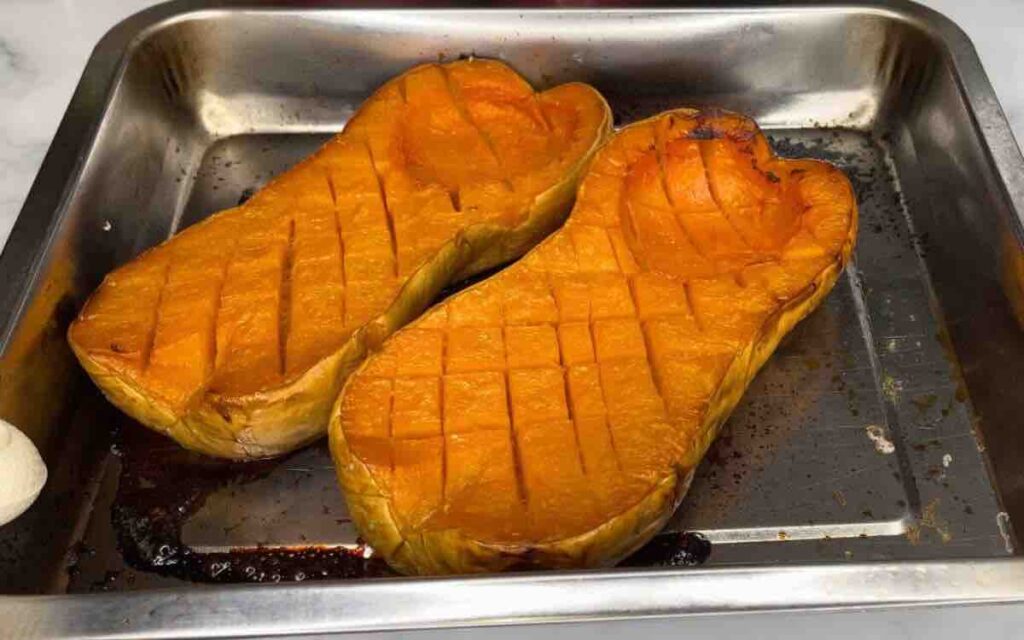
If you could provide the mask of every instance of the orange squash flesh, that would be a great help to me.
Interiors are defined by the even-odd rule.
[[[187,448],[230,459],[277,455],[302,445],[324,433],[331,406],[345,377],[373,345],[416,316],[448,282],[516,258],[562,223],[586,163],[610,131],[610,113],[599,93],[584,84],[566,84],[538,94],[509,67],[497,61],[471,60],[419,66],[386,83],[359,110],[343,130],[312,156],[274,180],[243,206],[217,213],[109,274],[69,329],[69,342],[86,370],[113,403],[145,425],[169,435]]]
[[[827,295],[850,256],[856,235],[856,203],[849,182],[837,168],[819,161],[778,159],[752,120],[730,113],[681,109],[624,128],[598,153],[580,187],[575,206],[565,226],[510,268],[438,304],[410,326],[396,333],[349,378],[332,416],[330,439],[339,479],[356,522],[366,539],[397,570],[408,573],[474,572],[529,567],[587,567],[615,563],[655,535],[682,499],[697,464],[748,384],[780,339]]]

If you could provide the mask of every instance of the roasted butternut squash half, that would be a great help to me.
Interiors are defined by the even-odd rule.
[[[355,521],[369,543],[398,571],[415,574],[491,571],[534,567],[593,567],[616,562],[650,539],[665,523],[686,492],[696,466],[749,383],[782,338],[826,296],[851,255],[856,233],[856,203],[849,181],[838,169],[821,161],[777,159],[753,121],[731,113],[680,109],[625,127],[595,156],[566,225],[511,267],[441,303],[389,339],[347,381],[331,418],[330,441],[339,479]]]
[[[260,458],[284,453],[323,435],[341,383],[373,345],[420,313],[449,282],[518,257],[563,222],[586,164],[610,131],[611,114],[603,98],[587,85],[571,83],[538,93],[510,68],[497,61],[471,60],[419,66],[389,81],[364,103],[342,132],[306,160],[272,181],[243,206],[213,215],[109,274],[69,329],[69,341],[84,368],[112,402],[141,423],[170,436],[189,449],[225,458]]]

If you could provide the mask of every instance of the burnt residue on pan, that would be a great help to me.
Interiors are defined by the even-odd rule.
[[[297,548],[253,548],[228,552],[201,553],[182,543],[182,527],[213,492],[228,485],[248,483],[264,477],[290,458],[249,462],[226,462],[186,451],[170,440],[132,424],[117,434],[116,452],[122,462],[119,482],[111,513],[113,527],[124,562],[132,568],[195,582],[273,582],[365,577],[388,575],[388,570],[382,561],[365,557],[364,549],[312,546]]]
[[[663,533],[658,535],[638,551],[624,561],[621,566],[634,567],[692,567],[701,565],[708,560],[712,551],[712,544],[706,537],[696,532],[680,532],[676,533]]]

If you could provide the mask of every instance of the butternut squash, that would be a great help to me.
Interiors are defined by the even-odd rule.
[[[509,67],[497,61],[472,60],[419,66],[389,81],[365,102],[343,130],[315,154],[271,182],[243,206],[215,214],[109,274],[69,329],[69,341],[81,364],[108,398],[130,416],[195,451],[227,458],[260,458],[288,452],[322,435],[341,384],[372,346],[419,314],[447,283],[520,256],[565,220],[585,165],[610,131],[611,114],[602,97],[590,87],[575,82],[537,93]]]
[[[685,494],[697,464],[750,381],[786,333],[824,299],[850,257],[856,234],[856,203],[849,181],[837,168],[819,161],[778,159],[753,121],[728,112],[678,109],[624,128],[595,156],[566,225],[506,270],[440,303],[392,337],[349,378],[331,416],[330,441],[339,479],[355,522],[369,543],[397,570],[416,575],[539,567],[594,567],[617,562],[650,539],[665,523]]]

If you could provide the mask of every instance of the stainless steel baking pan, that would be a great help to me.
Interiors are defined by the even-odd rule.
[[[1024,573],[1011,523],[1024,517],[1024,438],[1017,434],[1024,408],[1024,336],[1012,303],[1020,287],[1024,163],[970,42],[957,27],[932,11],[907,3],[745,4],[644,8],[365,9],[354,6],[175,2],[136,15],[112,30],[97,47],[0,261],[0,317],[3,321],[0,412],[39,443],[52,473],[41,501],[21,520],[0,530],[0,620],[13,621],[14,633],[94,636],[267,635],[652,618],[699,614],[1023,602]],[[699,472],[690,496],[664,534],[616,570],[433,580],[394,578],[354,536],[322,444],[275,462],[234,465],[198,458],[134,426],[106,403],[77,369],[63,340],[68,321],[106,271],[210,212],[234,204],[337,130],[375,86],[414,63],[463,55],[500,56],[541,86],[572,80],[590,81],[608,97],[620,124],[671,106],[713,104],[749,113],[764,125],[780,154],[826,158],[846,170],[856,186],[863,221],[856,259],[825,305],[792,334],[757,379]]]

